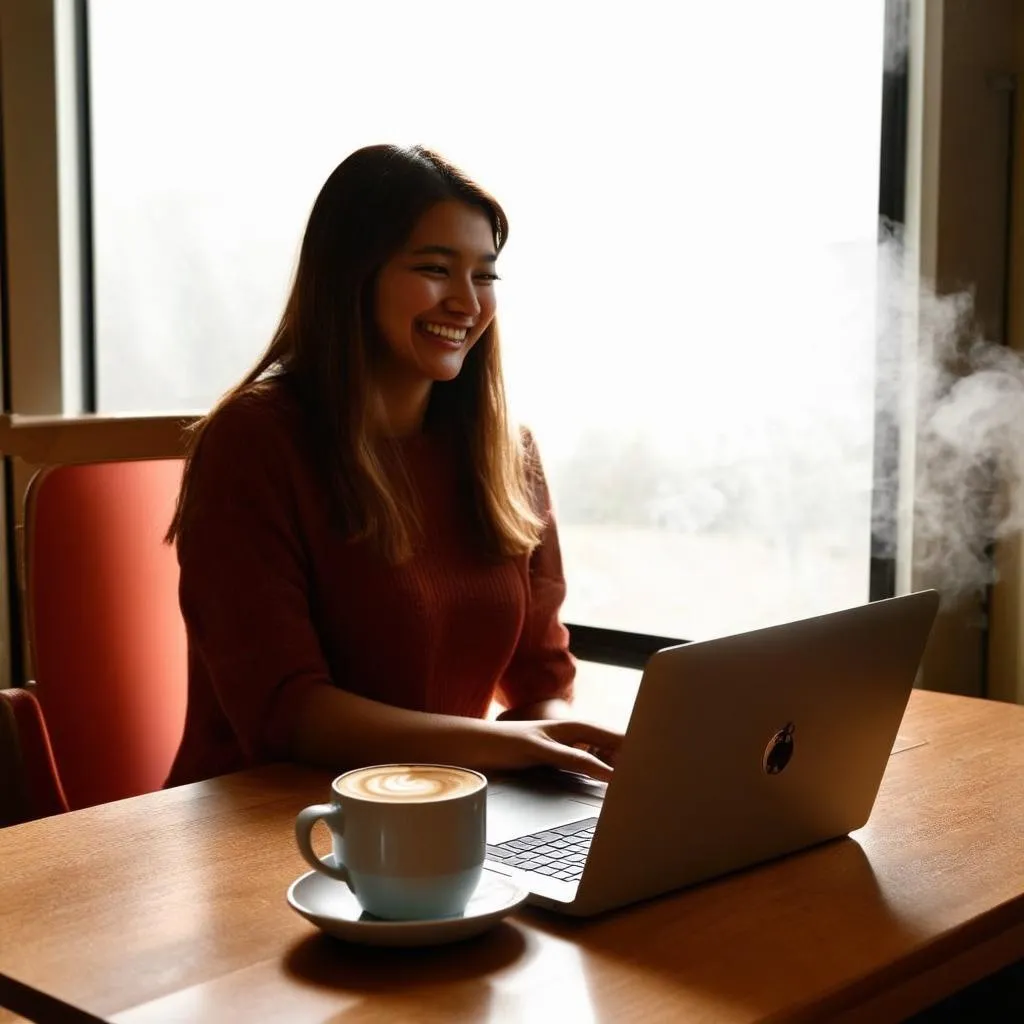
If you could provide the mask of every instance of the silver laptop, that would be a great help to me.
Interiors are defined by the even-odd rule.
[[[938,593],[928,590],[742,634],[667,648],[652,655],[645,668],[611,783],[604,785],[563,772],[533,773],[491,780],[488,798],[488,869],[511,875],[531,892],[531,902],[571,915],[591,915],[684,887],[846,834],[864,825],[870,815],[938,607]]]

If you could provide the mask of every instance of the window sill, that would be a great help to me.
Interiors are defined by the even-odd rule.
[[[127,415],[81,415],[77,416],[8,414],[0,417],[0,452],[5,456],[16,457],[34,465],[70,464],[87,462],[182,457],[185,452],[188,428],[202,413],[182,412],[173,414]]]

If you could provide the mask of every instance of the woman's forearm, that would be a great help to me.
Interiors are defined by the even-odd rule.
[[[323,683],[308,691],[299,710],[290,747],[294,760],[339,771],[371,764],[388,763],[434,763],[451,764],[483,770],[510,770],[545,765],[590,775],[606,781],[612,774],[609,766],[622,735],[592,724],[568,720],[516,720],[492,721],[407,710],[364,698]],[[529,705],[539,711],[542,705]]]
[[[549,720],[568,719],[573,717],[572,707],[565,699],[550,699],[510,708],[500,714],[497,720],[510,721],[535,720]]]
[[[297,715],[292,741],[292,754],[295,760],[340,771],[362,765],[405,761],[419,763],[451,763],[474,767],[485,765],[488,759],[488,735],[494,724],[476,719],[409,710],[374,701],[329,685],[319,685],[308,692]]]

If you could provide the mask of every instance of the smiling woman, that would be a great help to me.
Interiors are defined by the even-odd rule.
[[[442,158],[420,147],[373,146],[356,151],[331,173],[310,213],[291,294],[271,344],[253,369],[196,428],[169,540],[176,542],[181,570],[180,598],[189,640],[189,700],[185,733],[168,784],[177,784],[287,757],[339,769],[388,761],[444,763],[489,768],[553,765],[607,778],[620,734],[568,718],[575,668],[559,613],[565,592],[557,534],[543,471],[532,439],[511,424],[506,409],[496,325],[495,264],[508,232],[505,215],[495,200]],[[507,709],[498,721],[485,720],[494,698]]]

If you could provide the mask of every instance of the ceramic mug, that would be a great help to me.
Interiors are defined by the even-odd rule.
[[[476,771],[454,766],[419,764],[392,764],[363,767],[338,776],[331,784],[331,802],[305,807],[296,818],[295,836],[301,854],[312,868],[348,885],[364,911],[378,917],[395,920],[423,920],[461,915],[480,881],[486,853],[486,777]],[[333,858],[321,861],[312,847],[311,833],[315,822],[323,820],[332,834]]]

